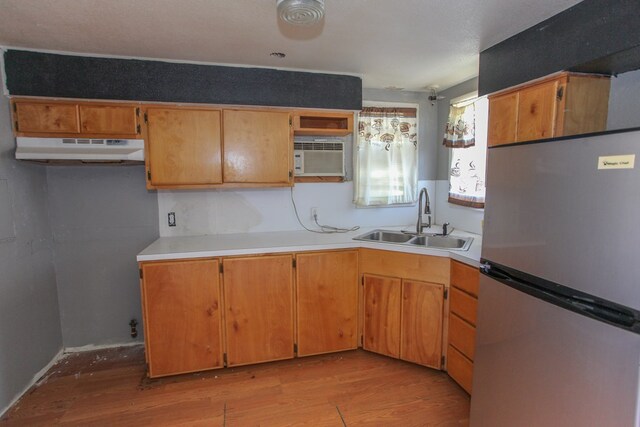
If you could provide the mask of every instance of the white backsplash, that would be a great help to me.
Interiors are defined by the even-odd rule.
[[[302,230],[295,217],[289,188],[263,189],[158,191],[160,237],[233,233]],[[344,183],[318,183],[296,184],[292,192],[302,221],[308,228],[315,228],[311,216],[311,208],[316,206],[320,224],[349,228],[356,225],[363,227],[370,226],[414,225],[418,214],[416,206],[388,208],[371,208],[359,209],[352,203],[353,191],[353,181]],[[419,187],[426,186],[431,197],[432,212],[435,212],[436,181],[419,181]],[[167,214],[175,211],[176,219],[176,227],[168,227]]]
[[[436,188],[435,192],[436,196],[435,203],[436,206],[435,213],[439,223],[449,222],[455,228],[477,234],[482,234],[482,221],[484,217],[484,210],[470,208],[448,203],[449,184],[448,180],[439,180],[434,182],[436,183]]]

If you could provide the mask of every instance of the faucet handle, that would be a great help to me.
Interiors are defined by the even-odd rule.
[[[449,222],[446,222],[442,224],[442,234],[443,236],[447,236],[447,229],[450,224]]]

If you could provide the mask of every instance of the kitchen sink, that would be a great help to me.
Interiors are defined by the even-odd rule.
[[[468,250],[472,242],[473,238],[462,238],[449,236],[427,235],[423,235],[421,236],[417,236],[409,241],[408,243],[412,245],[446,249],[461,250]]]
[[[373,241],[377,242],[390,243],[406,243],[416,236],[413,234],[406,233],[394,231],[378,230],[373,231],[365,234],[354,238],[354,240]]]
[[[372,242],[398,244],[409,246],[419,246],[431,248],[467,251],[474,239],[469,237],[464,238],[460,237],[446,236],[432,234],[418,235],[414,233],[409,233],[397,231],[383,230],[375,230],[353,238],[356,240]]]

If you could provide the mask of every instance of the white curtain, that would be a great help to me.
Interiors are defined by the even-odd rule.
[[[416,109],[368,107],[361,111],[358,124],[358,137],[355,152],[356,165],[354,176],[355,186],[354,203],[358,206],[380,206],[415,203],[417,198],[418,164],[418,142]]]

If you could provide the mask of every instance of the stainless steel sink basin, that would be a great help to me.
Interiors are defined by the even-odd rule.
[[[435,235],[419,235],[397,231],[385,230],[375,230],[356,237],[355,236],[354,240],[383,243],[399,244],[407,246],[421,246],[429,248],[445,249],[465,251],[469,249],[473,239],[469,237],[465,238],[449,236]]]
[[[446,249],[461,250],[468,250],[472,242],[473,238],[463,238],[448,236],[424,235],[422,236],[418,236],[410,240],[408,243],[412,245]]]
[[[389,243],[404,243],[410,240],[416,236],[411,234],[394,231],[379,230],[375,230],[369,233],[353,238],[356,240],[371,241]]]

